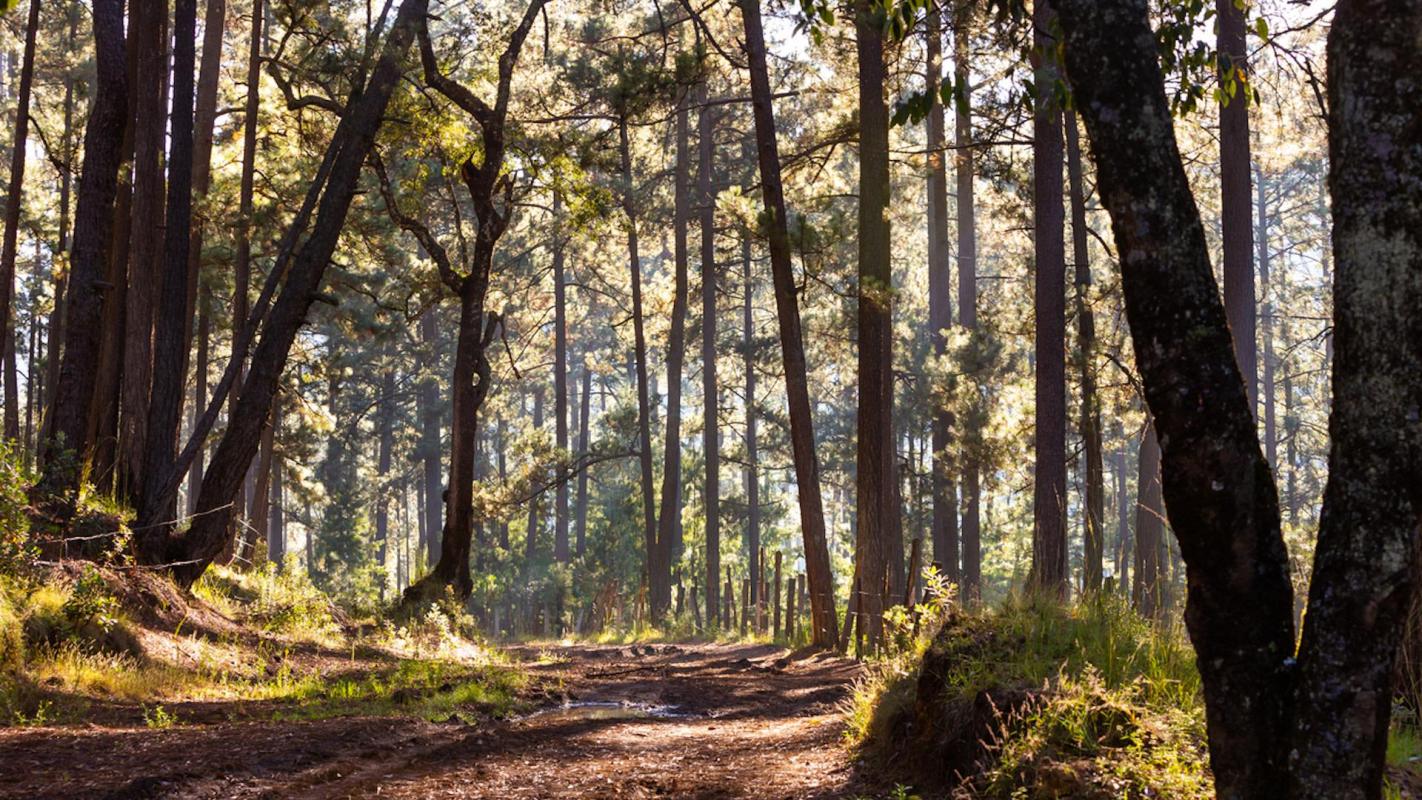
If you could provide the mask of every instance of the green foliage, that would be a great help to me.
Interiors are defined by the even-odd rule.
[[[265,632],[298,640],[315,641],[331,641],[339,632],[334,603],[311,582],[304,571],[297,567],[294,558],[280,569],[275,564],[267,564],[257,570],[241,571],[219,565],[209,568],[193,587],[194,593],[228,615],[252,625]]]
[[[159,730],[173,727],[178,721],[177,714],[166,710],[162,705],[156,705],[151,708],[143,706],[143,718],[147,728]]]

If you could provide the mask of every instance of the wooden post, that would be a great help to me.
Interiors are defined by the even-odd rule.
[[[776,551],[774,555],[774,574],[773,593],[770,598],[773,609],[773,633],[776,638],[782,636],[780,604],[782,580],[782,552]]]
[[[748,577],[742,580],[740,632],[743,637],[747,634],[751,616],[750,588],[752,579]]]
[[[796,596],[795,585],[795,581],[793,575],[786,590],[785,633],[787,643],[793,646],[795,641],[796,633],[795,602]]]

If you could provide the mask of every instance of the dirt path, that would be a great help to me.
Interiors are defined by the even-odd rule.
[[[623,647],[515,648],[517,657],[548,662],[528,669],[566,700],[520,719],[475,725],[430,723],[406,718],[346,718],[312,722],[221,722],[159,730],[140,728],[0,729],[0,798],[384,798],[841,798],[864,792],[842,746],[839,706],[858,670],[851,662],[819,654],[796,659],[777,647],[694,644]]]

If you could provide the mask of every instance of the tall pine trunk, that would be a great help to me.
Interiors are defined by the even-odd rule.
[[[836,646],[838,630],[833,578],[827,542],[801,324],[789,240],[763,30],[758,0],[740,0],[751,85],[757,150],[767,228],[791,431],[791,439],[809,588],[813,641],[819,648]]]
[[[717,379],[717,293],[718,271],[716,262],[714,165],[715,149],[715,114],[707,102],[707,86],[704,79],[698,84],[696,97],[702,106],[698,118],[698,160],[697,187],[700,236],[703,414],[703,450],[705,462],[705,477],[703,493],[706,583],[705,595],[708,612],[719,608],[720,540],[720,454],[719,399]],[[708,613],[708,622],[712,622],[716,615]]]
[[[1089,256],[1084,184],[1077,118],[1074,111],[1067,111],[1066,139],[1073,249],[1075,298],[1078,329],[1078,367],[1081,396],[1079,433],[1082,440],[1085,483],[1083,515],[1083,584],[1088,593],[1101,590],[1104,573],[1105,493],[1100,401],[1097,394],[1095,364],[1096,335],[1094,314],[1091,303],[1092,272]]]
[[[0,247],[0,323],[0,346],[14,349],[13,302],[19,224],[22,204],[36,43],[41,4],[40,0],[31,0],[25,30],[24,47],[19,81],[4,220],[3,243]],[[13,358],[7,358],[5,366],[3,430],[5,438],[14,441],[19,435],[17,381],[14,372]]]
[[[1244,379],[1252,413],[1257,415],[1258,393],[1255,286],[1254,282],[1250,172],[1251,168],[1249,107],[1251,86],[1248,62],[1244,11],[1238,0],[1216,0],[1216,21],[1218,72],[1222,91],[1219,110],[1220,184],[1223,295],[1236,358]]]
[[[976,278],[977,254],[974,185],[975,161],[973,147],[971,89],[971,71],[968,64],[970,36],[974,5],[968,0],[956,0],[954,7],[955,137],[956,155],[955,162],[959,303],[959,323],[971,334],[977,330],[977,291]],[[971,600],[978,598],[981,581],[981,504],[979,466],[974,456],[963,458],[962,473],[961,569],[963,596]],[[977,438],[978,432],[971,420],[963,435],[970,441]]]
[[[568,359],[565,268],[563,233],[561,223],[561,193],[555,189],[553,199],[555,229],[554,234],[553,270],[555,306],[555,373],[554,378],[555,406],[555,441],[560,465],[567,455],[569,444],[568,415]],[[554,560],[564,565],[571,560],[569,542],[568,473],[560,467],[556,480],[555,497]]]

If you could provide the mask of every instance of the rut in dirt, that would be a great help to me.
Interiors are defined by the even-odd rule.
[[[549,696],[548,704],[519,718],[471,725],[402,718],[343,718],[312,722],[217,722],[156,731],[139,728],[19,731],[0,741],[0,761],[15,778],[0,785],[0,797],[207,798],[839,798],[864,793],[864,785],[842,743],[842,706],[860,669],[855,663],[826,653],[793,653],[771,646],[694,644],[596,647],[513,648]]]

